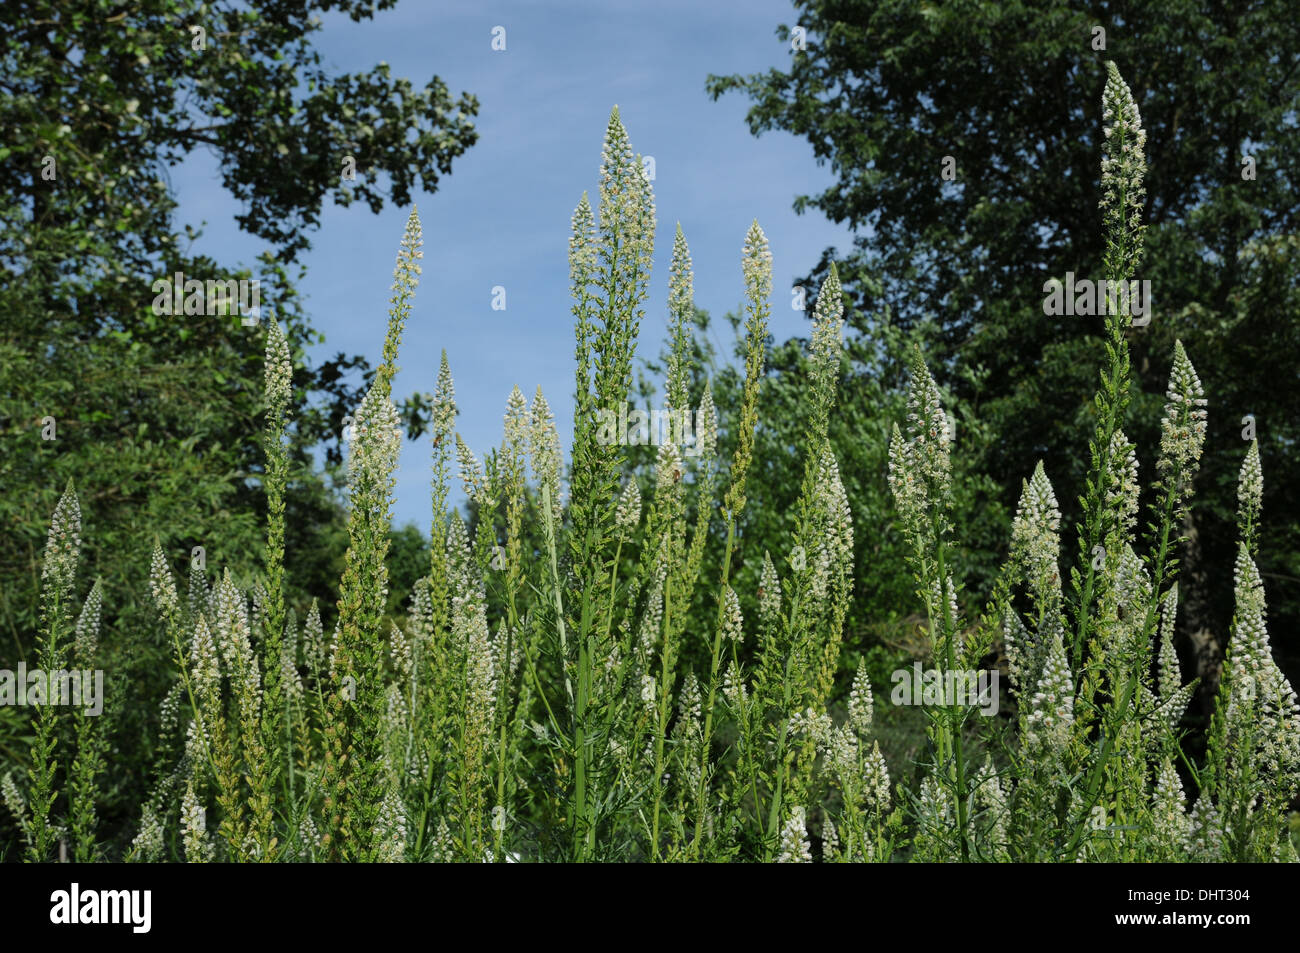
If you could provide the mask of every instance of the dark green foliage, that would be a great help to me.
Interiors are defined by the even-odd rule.
[[[970,404],[989,431],[971,465],[994,479],[1009,506],[1033,459],[1041,457],[1056,483],[1068,523],[1076,516],[1087,460],[1074,451],[1075,434],[1093,429],[1092,395],[1104,360],[1101,318],[1044,316],[1042,285],[1052,276],[1102,277],[1103,236],[1096,167],[1104,60],[1115,59],[1134,90],[1151,143],[1145,258],[1138,277],[1151,280],[1155,307],[1151,326],[1129,332],[1135,390],[1122,426],[1138,447],[1154,447],[1166,356],[1177,337],[1196,355],[1211,405],[1206,459],[1187,532],[1193,541],[1184,568],[1198,591],[1183,617],[1204,674],[1218,654],[1211,631],[1225,632],[1232,610],[1234,486],[1243,414],[1257,415],[1271,522],[1260,571],[1275,590],[1279,625],[1295,628],[1300,610],[1300,380],[1293,370],[1300,329],[1296,316],[1297,258],[1293,234],[1300,207],[1300,130],[1293,117],[1300,77],[1291,67],[1300,46],[1291,5],[1271,0],[1246,9],[1209,3],[1123,2],[1087,10],[1059,2],[914,3],[909,0],[795,0],[796,21],[807,30],[807,50],[792,52],[789,68],[751,77],[710,77],[712,94],[741,89],[752,98],[751,131],[786,130],[807,139],[819,159],[829,160],[837,180],[823,192],[795,200],[858,232],[852,252],[827,251],[804,285],[814,286],[835,258],[858,309],[854,325],[867,332],[887,310],[903,328],[934,318],[940,332],[927,354],[941,384]],[[961,536],[985,557],[995,538]],[[945,156],[955,159],[955,182],[940,178]],[[1258,163],[1254,180],[1242,179],[1244,155]],[[1105,51],[1093,48],[1096,24],[1106,30]],[[1154,456],[1140,457],[1142,472],[1151,473]]]

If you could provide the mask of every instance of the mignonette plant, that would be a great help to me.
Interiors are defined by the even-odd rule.
[[[1140,513],[1137,451],[1120,428],[1130,397],[1127,307],[1110,308],[1076,554],[1063,554],[1059,505],[1042,462],[1024,482],[1001,575],[979,618],[966,618],[951,515],[952,427],[919,348],[913,356],[906,418],[892,429],[888,475],[934,662],[942,675],[977,671],[1000,644],[1011,689],[1010,717],[979,718],[977,702],[954,694],[927,708],[926,748],[915,763],[887,765],[872,719],[878,704],[865,667],[841,673],[845,621],[856,576],[853,519],[828,430],[843,361],[843,294],[833,266],[816,299],[804,402],[803,475],[788,552],[748,554],[761,568],[752,604],[737,594],[740,521],[759,419],[773,272],[767,240],[755,222],[742,245],[744,385],[734,419],[720,421],[707,381],[692,393],[693,266],[679,226],[670,258],[668,412],[697,414],[692,446],[663,441],[645,487],[625,474],[623,448],[598,436],[599,412],[627,400],[651,271],[656,220],[651,184],[614,109],[604,138],[597,210],[584,193],[573,215],[569,254],[576,355],[574,440],[567,466],[547,399],[508,394],[502,445],[481,461],[459,436],[452,372],[443,353],[432,407],[432,558],[403,618],[388,617],[386,556],[400,429],[390,390],[422,260],[420,221],[412,210],[398,256],[382,362],[357,413],[348,462],[349,542],[332,635],[314,603],[301,622],[286,604],[284,570],[290,353],[276,324],[266,335],[265,489],[269,506],[263,573],[247,585],[192,564],[184,598],[161,548],[151,558],[158,628],[174,653],[176,685],[162,703],[153,786],[126,859],[144,861],[1010,861],[1296,860],[1284,817],[1300,786],[1300,709],[1270,650],[1258,554],[1263,477],[1254,441],[1241,464],[1236,609],[1204,758],[1192,759],[1179,728],[1195,684],[1184,683],[1173,639],[1179,602],[1178,551],[1206,433],[1206,396],[1181,342],[1174,348],[1150,508]],[[96,834],[96,799],[104,773],[104,730],[84,714],[38,707],[26,777],[4,776],[2,794],[37,862],[69,843],[77,860],[107,859]],[[1146,142],[1136,102],[1113,64],[1107,64],[1102,172],[1106,278],[1127,283],[1141,262]],[[94,668],[102,591],[95,583],[74,615],[81,525],[71,483],[54,514],[45,555],[41,666]],[[448,504],[454,459],[475,516],[469,524]],[[727,427],[733,454],[720,459],[719,428]]]

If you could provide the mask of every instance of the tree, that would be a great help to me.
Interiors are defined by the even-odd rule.
[[[1245,451],[1243,415],[1256,414],[1267,485],[1264,507],[1270,515],[1260,570],[1278,593],[1279,614],[1294,625],[1300,608],[1300,461],[1300,384],[1293,367],[1300,331],[1294,307],[1299,266],[1292,236],[1300,210],[1300,132],[1293,110],[1300,87],[1300,33],[1286,3],[1268,0],[1245,9],[1234,5],[1107,2],[1083,11],[1058,2],[920,4],[898,0],[794,0],[803,37],[780,25],[776,35],[792,46],[791,66],[755,76],[710,76],[711,95],[742,89],[754,101],[747,118],[753,134],[779,128],[808,139],[819,162],[830,162],[837,180],[817,196],[798,195],[796,209],[814,208],[857,232],[850,254],[827,250],[807,281],[816,282],[838,256],[861,319],[888,311],[906,328],[932,317],[941,332],[938,377],[975,408],[992,433],[976,469],[996,478],[1008,506],[1039,456],[1059,489],[1069,520],[1082,487],[1082,464],[1070,452],[1079,434],[1091,432],[1091,399],[1102,360],[1102,318],[1044,314],[1047,279],[1096,278],[1102,267],[1096,165],[1105,59],[1116,59],[1132,87],[1149,137],[1145,267],[1155,303],[1148,326],[1129,329],[1138,387],[1124,425],[1149,473],[1159,436],[1153,427],[1175,337],[1196,357],[1212,400],[1208,452],[1197,487],[1202,499],[1184,530],[1192,543],[1185,571],[1210,597],[1188,604],[1185,621],[1203,673],[1212,676],[1217,652],[1209,633],[1226,631],[1232,611],[1234,476]]]
[[[157,537],[176,568],[198,557],[250,579],[261,570],[257,555],[265,519],[259,427],[266,320],[281,322],[294,357],[289,531],[302,544],[290,550],[289,596],[295,604],[330,591],[343,544],[340,504],[314,459],[319,447],[337,464],[341,430],[371,375],[364,359],[340,355],[313,368],[304,350],[319,341],[294,292],[295,266],[325,202],[407,205],[415,185],[430,193],[474,140],[475,97],[454,97],[436,76],[420,90],[381,63],[365,75],[331,74],[312,45],[321,12],[339,10],[360,22],[393,5],[391,0],[316,0],[295,4],[156,0],[130,5],[101,0],[15,1],[0,9],[0,121],[7,130],[0,154],[0,397],[0,634],[0,660],[27,657],[37,616],[40,548],[49,515],[67,478],[74,475],[81,494],[90,565],[104,578],[105,649],[115,674],[146,696],[163,686],[160,661],[170,650],[138,639],[148,615],[149,554]],[[185,252],[192,230],[179,228],[166,172],[199,147],[214,152],[245,231],[270,245],[254,266],[237,268]],[[157,281],[178,273],[198,281],[260,280],[261,320],[204,299],[203,314],[159,313]],[[156,706],[132,705],[109,710],[124,735],[141,735]],[[419,400],[407,403],[409,425],[419,427]]]

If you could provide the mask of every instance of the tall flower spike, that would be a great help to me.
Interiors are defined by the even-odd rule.
[[[669,440],[660,445],[657,455],[656,466],[656,483],[654,499],[661,502],[667,499],[670,493],[676,492],[683,474],[682,457],[676,445]]]
[[[180,709],[181,699],[184,692],[182,683],[178,681],[164,698],[159,708],[159,724],[162,737],[171,738],[180,730]]]
[[[461,478],[466,490],[467,495],[481,507],[490,508],[495,505],[489,496],[486,478],[482,467],[473,452],[464,442],[458,433],[456,439],[456,448]]]
[[[286,641],[282,646],[280,664],[280,678],[289,700],[295,703],[302,699],[304,692],[304,685],[297,666],[295,648],[290,642]]]
[[[250,622],[244,596],[235,585],[227,568],[216,590],[217,645],[223,661],[232,677],[241,708],[246,712],[255,712],[260,708],[261,692],[259,664],[252,650]]]
[[[821,849],[821,857],[823,862],[833,862],[839,850],[839,835],[834,823],[826,817],[823,826]]]
[[[678,718],[673,730],[676,743],[682,753],[682,780],[688,789],[696,787],[700,779],[703,754],[702,696],[699,681],[694,672],[688,670],[682,682],[678,703]]]
[[[591,285],[595,278],[599,258],[594,215],[586,192],[584,191],[572,217],[572,231],[569,243],[570,292],[574,300],[572,311],[575,326],[576,394],[579,409],[583,408],[589,397],[591,385],[590,372],[590,339],[594,331],[592,320],[594,309]]]
[[[1187,853],[1186,860],[1194,862],[1214,862],[1223,860],[1222,827],[1221,818],[1208,793],[1202,792],[1198,797],[1192,809],[1189,820],[1188,834],[1185,847]]]
[[[835,455],[827,448],[823,453],[819,462],[818,490],[826,519],[825,534],[823,539],[833,565],[851,575],[853,564],[853,529],[851,509]]]
[[[1032,649],[1029,635],[1017,611],[1011,609],[1006,612],[1003,618],[1003,639],[1004,651],[1008,661],[1009,678],[1012,685],[1019,692],[1023,692],[1034,679]]]
[[[648,275],[652,269],[656,216],[656,208],[653,187],[647,170],[639,153],[635,158],[637,176],[635,180],[636,186],[634,193],[638,215],[638,229],[634,239],[637,256],[638,271],[643,275]]]
[[[742,612],[738,596],[732,587],[728,585],[725,591],[725,602],[723,632],[724,639],[740,644],[744,637]]]
[[[165,848],[165,844],[163,827],[151,806],[147,805],[142,810],[141,820],[138,832],[132,842],[132,849],[134,856],[146,862],[154,862],[160,858]]]
[[[871,726],[873,715],[873,706],[872,691],[864,663],[860,661],[853,681],[848,704],[848,722],[860,740],[865,740]]]
[[[742,268],[746,289],[745,383],[743,387],[739,417],[735,430],[736,442],[731,473],[731,483],[724,496],[724,510],[732,521],[743,510],[746,503],[745,488],[748,469],[752,461],[755,429],[757,425],[757,408],[765,358],[768,322],[771,312],[772,258],[766,237],[755,219],[748,230],[743,253]]]
[[[585,287],[585,283],[577,284],[580,278],[594,273],[597,259],[597,250],[595,242],[595,216],[587,194],[584,191],[571,219],[571,235],[569,243],[571,278],[576,284],[571,290],[575,298],[580,296]]]
[[[380,392],[373,384],[363,399],[357,413],[358,438],[354,441],[349,461],[349,476],[353,506],[360,505],[374,512],[384,512],[391,501],[391,492],[394,482],[393,474],[396,468],[402,440],[399,417],[390,397]]]
[[[340,638],[341,626],[337,620],[327,644],[327,673],[332,679],[338,670],[339,665],[341,644]]]
[[[843,309],[842,290],[836,266],[832,263],[828,274],[821,286],[814,311],[812,336],[810,345],[811,385],[814,394],[831,398],[835,395],[833,385],[838,374],[842,350]]]
[[[156,545],[151,560],[150,583],[152,595],[160,613],[166,616],[176,612],[179,607],[179,600],[176,584],[161,547]]]
[[[458,509],[453,509],[446,541],[446,551],[450,577],[453,582],[454,598],[461,597],[468,598],[475,586],[474,567],[467,530]]]
[[[1178,600],[1178,585],[1174,583],[1162,601],[1159,628],[1160,643],[1158,660],[1159,666],[1158,686],[1161,699],[1168,699],[1181,687],[1181,670],[1173,640]]]
[[[1249,446],[1239,474],[1238,493],[1238,527],[1240,536],[1246,543],[1251,556],[1255,554],[1257,546],[1256,534],[1261,510],[1263,487],[1263,479],[1257,440],[1252,440]]]
[[[642,673],[640,681],[640,701],[647,709],[653,711],[656,700],[656,681],[654,677],[648,674]]]
[[[927,502],[925,485],[917,476],[912,445],[904,439],[898,425],[894,424],[891,431],[888,453],[888,481],[895,504],[905,527],[915,527],[921,524],[927,514]]]
[[[423,651],[428,647],[434,636],[433,605],[428,578],[424,577],[413,584],[409,602],[407,621],[407,629],[412,643],[418,650]]]
[[[182,837],[186,862],[197,863],[212,861],[213,848],[207,837],[205,812],[199,801],[195,791],[193,778],[188,781],[182,801],[181,819]]]
[[[1031,701],[1031,708],[1027,722],[1027,748],[1031,751],[1058,753],[1063,750],[1068,741],[1073,721],[1073,684],[1060,631],[1054,631],[1041,677]]]
[[[960,610],[955,591],[955,585],[951,574],[947,574],[943,587],[937,577],[933,578],[929,591],[929,601],[930,611],[935,619],[942,618],[946,608],[947,617],[953,622],[954,628],[952,634],[955,657],[959,659],[964,651],[964,638],[961,631]]]
[[[908,434],[911,451],[911,462],[919,478],[923,480],[928,504],[936,504],[942,502],[948,491],[951,465],[949,454],[951,433],[947,417],[943,409],[938,389],[918,347],[913,351],[911,359],[911,380],[908,390]]]
[[[6,772],[0,782],[0,797],[16,821],[21,830],[30,843],[31,820],[28,813],[26,802],[13,779],[12,773]]]
[[[549,487],[554,512],[560,505],[560,474],[562,462],[560,441],[553,414],[539,386],[530,407],[529,441],[532,468],[539,485]]]
[[[764,301],[770,297],[772,289],[772,256],[768,242],[762,229],[755,219],[747,232],[743,250],[743,264],[742,268],[748,298],[753,301]]]
[[[1011,550],[1023,563],[1032,581],[1050,577],[1059,570],[1059,531],[1061,515],[1057,499],[1040,459],[1030,480],[1022,484],[1022,494],[1012,529]]]
[[[806,829],[806,810],[801,806],[796,806],[791,809],[790,814],[781,830],[780,839],[780,852],[777,859],[777,863],[811,863],[812,857]]]
[[[405,810],[394,786],[388,790],[382,801],[374,832],[377,849],[377,860],[381,863],[401,863],[405,859],[407,818]]]
[[[1229,703],[1226,717],[1232,732],[1253,731],[1262,696],[1266,693],[1273,663],[1267,630],[1265,593],[1257,567],[1244,545],[1240,542],[1235,567],[1235,618],[1227,656],[1224,677],[1229,687]]]
[[[191,619],[202,612],[209,599],[210,593],[205,571],[201,562],[192,558],[187,579],[187,606]],[[163,559],[162,566],[166,569],[166,563]]]
[[[1114,588],[1118,598],[1118,605],[1122,608],[1148,604],[1151,595],[1152,583],[1141,559],[1130,545],[1126,542],[1121,553],[1115,577]]]
[[[600,232],[608,238],[617,237],[628,245],[639,274],[649,274],[653,247],[654,200],[647,172],[633,152],[626,130],[621,121],[618,106],[613,106],[608,124],[603,147],[599,186],[600,202]]]
[[[1265,675],[1262,707],[1263,731],[1259,743],[1259,762],[1262,772],[1268,776],[1285,778],[1286,790],[1293,791],[1300,786],[1300,703],[1289,681],[1270,656]]]
[[[459,604],[453,627],[464,640],[467,648],[466,663],[466,735],[472,734],[477,744],[486,745],[490,742],[491,726],[496,711],[498,674],[495,663],[495,654],[489,632],[484,603],[481,597],[472,602],[465,600],[458,594],[454,601]]]
[[[661,544],[654,566],[650,589],[637,630],[636,655],[642,666],[647,665],[654,647],[660,636],[664,612],[664,590],[667,573],[666,545]]]
[[[423,258],[422,245],[422,229],[417,209],[414,205],[408,217],[396,262],[390,300],[389,321],[383,349],[383,360],[377,371],[372,389],[376,389],[384,397],[390,397],[392,379],[397,370],[396,362],[400,338],[411,309],[411,305],[421,270],[418,261]]]
[[[943,855],[939,839],[942,831],[952,828],[952,801],[946,793],[942,784],[935,775],[930,774],[923,779],[919,787],[917,801],[919,828],[917,849],[920,856],[930,855],[933,860]]]
[[[1116,511],[1121,534],[1126,537],[1135,525],[1139,500],[1138,466],[1134,447],[1121,430],[1116,429],[1112,437],[1109,456],[1110,478],[1107,494],[1107,505]]]
[[[760,578],[759,591],[759,605],[760,621],[763,626],[767,627],[775,623],[780,609],[782,594],[780,580],[769,553],[765,550]]]
[[[1112,61],[1106,64],[1108,78],[1103,95],[1103,156],[1101,168],[1102,196],[1100,203],[1104,227],[1109,238],[1106,256],[1107,276],[1116,280],[1125,280],[1131,277],[1140,258],[1142,245],[1141,215],[1146,193],[1144,182],[1147,169],[1144,150],[1146,138],[1138,108],[1130,90]]]
[[[42,580],[47,599],[53,599],[56,595],[65,605],[70,597],[80,553],[81,512],[73,483],[70,478],[64,492],[55,508],[48,533],[42,572]]]
[[[436,445],[448,447],[450,438],[455,426],[455,420],[458,412],[455,401],[454,382],[450,371],[445,348],[442,352],[435,393],[432,404],[432,422]]]
[[[1196,467],[1201,455],[1206,433],[1206,402],[1201,382],[1184,349],[1181,340],[1175,342],[1175,355],[1166,394],[1165,414],[1161,424],[1161,452],[1156,466],[1164,478],[1177,481],[1170,487],[1184,507],[1190,495]]]
[[[674,412],[687,412],[689,408],[688,388],[690,351],[692,343],[691,331],[694,317],[692,264],[688,247],[679,222],[674,239],[669,285],[669,300],[670,330],[672,339],[667,372],[667,395],[669,408]]]
[[[620,497],[615,514],[615,523],[618,527],[629,530],[634,529],[639,524],[641,513],[641,497],[638,483],[635,477],[630,477]]]
[[[700,722],[700,680],[696,678],[694,672],[688,671],[682,681],[682,686],[677,699],[677,710],[681,713],[683,721]]]
[[[102,598],[102,583],[97,579],[84,603],[76,625],[76,632],[74,646],[74,658],[77,664],[90,669],[97,652],[101,618]]]
[[[273,321],[269,324],[266,348],[264,375],[264,392],[269,411],[272,417],[276,419],[282,418],[286,411],[292,394],[292,367],[288,343],[277,322]]]
[[[394,665],[394,669],[401,677],[404,682],[410,678],[414,669],[414,652],[411,642],[406,635],[395,623],[390,620],[389,641],[389,653]]]
[[[889,810],[891,799],[890,782],[887,764],[881,752],[878,741],[873,743],[872,749],[864,762],[864,793],[871,803],[875,804],[882,814]]]
[[[505,442],[510,456],[521,458],[526,451],[529,440],[529,418],[527,402],[517,384],[512,390],[508,398],[506,412],[504,418],[504,428]]]
[[[313,598],[303,629],[304,661],[311,672],[319,678],[324,676],[328,653],[323,631],[323,626],[317,600]]]
[[[1193,685],[1182,685],[1181,668],[1173,641],[1178,598],[1178,586],[1174,583],[1162,601],[1159,628],[1158,678],[1159,708],[1166,725],[1172,731],[1176,728],[1191,700]]]
[[[1163,845],[1182,845],[1190,835],[1190,823],[1186,813],[1184,789],[1174,765],[1170,758],[1165,758],[1160,765],[1153,794],[1152,816],[1155,837]]]
[[[722,691],[724,696],[733,709],[740,710],[748,700],[748,692],[743,677],[739,677],[729,661],[724,672]]]
[[[699,408],[697,412],[696,429],[696,436],[698,451],[701,456],[707,459],[712,457],[716,451],[718,432],[718,417],[709,382],[706,380]]]
[[[857,739],[850,725],[846,724],[827,731],[824,761],[825,766],[836,779],[842,783],[847,779],[851,780],[859,772],[859,747]]]
[[[805,737],[819,747],[824,747],[829,740],[834,728],[831,718],[825,711],[819,711],[807,706],[802,712],[796,712],[790,716],[788,723],[788,734],[793,737]]]
[[[993,766],[991,758],[987,755],[979,775],[979,780],[976,792],[979,805],[985,808],[990,821],[987,836],[991,853],[990,859],[1002,861],[1007,859],[1008,824],[1007,791]]]
[[[453,862],[456,858],[456,844],[445,818],[439,819],[439,821],[431,843],[432,854],[435,862],[444,863]]]

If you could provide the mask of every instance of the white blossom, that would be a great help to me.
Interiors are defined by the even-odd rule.
[[[777,858],[777,863],[812,863],[811,850],[806,829],[806,810],[800,806],[796,806],[791,809],[790,813],[782,827],[780,837],[780,851]]]

